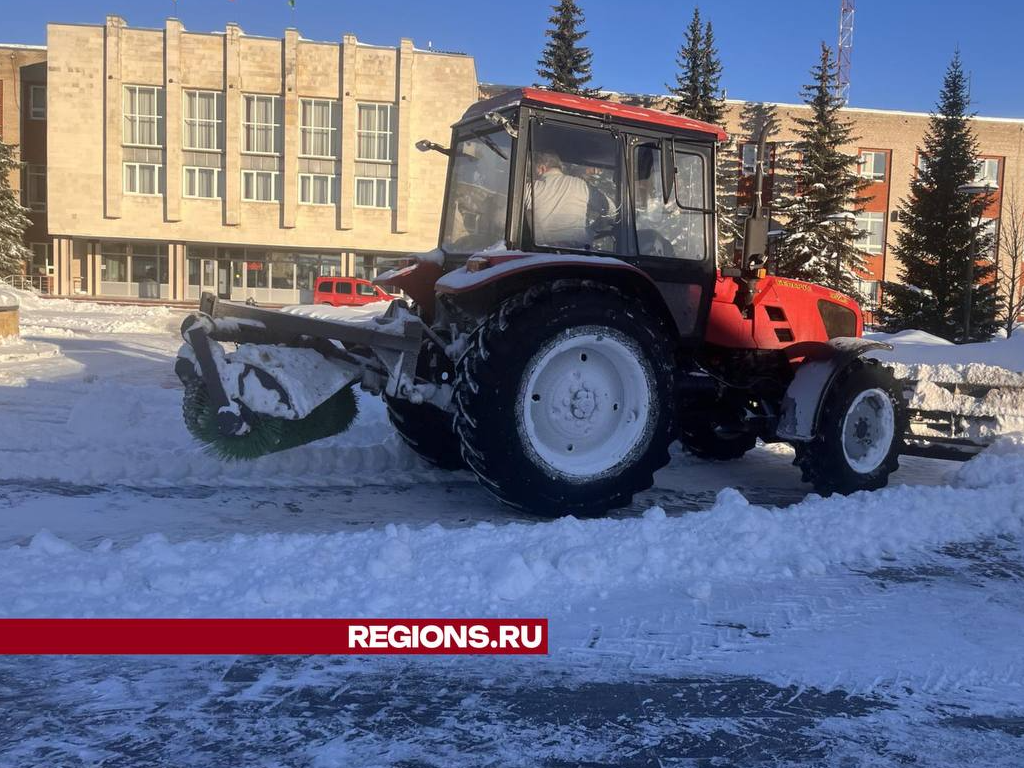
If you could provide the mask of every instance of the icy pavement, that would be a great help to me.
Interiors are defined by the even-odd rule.
[[[0,615],[493,616],[545,615],[551,620],[551,654],[544,659],[174,658],[0,658],[0,765],[405,766],[850,765],[1019,766],[1024,749],[1024,448],[1010,440],[967,465],[906,458],[887,491],[826,500],[809,495],[786,449],[761,447],[736,463],[705,463],[677,450],[652,489],[609,519],[538,522],[501,508],[465,473],[445,474],[426,468],[396,440],[377,401],[365,400],[355,429],[345,435],[245,466],[215,462],[191,444],[179,418],[180,393],[171,369],[180,312],[36,300],[26,311],[26,341],[57,345],[58,357],[0,366]],[[975,354],[1000,360],[999,344]]]

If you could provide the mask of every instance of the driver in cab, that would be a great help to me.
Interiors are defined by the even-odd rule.
[[[590,249],[594,237],[592,222],[610,213],[611,203],[605,195],[579,176],[564,173],[559,157],[554,152],[542,151],[533,153],[533,184],[527,186],[525,198],[527,221],[532,223],[533,239],[536,245],[582,249]]]

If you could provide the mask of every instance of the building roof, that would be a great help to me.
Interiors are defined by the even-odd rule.
[[[492,110],[519,103],[539,105],[640,123],[655,125],[705,134],[723,142],[728,136],[722,127],[653,109],[610,101],[589,98],[536,88],[523,87],[513,89],[470,107],[465,114],[464,119],[476,118]]]

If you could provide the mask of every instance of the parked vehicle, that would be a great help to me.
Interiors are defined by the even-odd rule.
[[[368,280],[351,277],[322,276],[315,279],[313,303],[318,305],[345,306],[360,306],[381,301],[390,301],[396,297],[388,293],[384,289]]]
[[[767,274],[768,225],[757,198],[747,219],[742,265],[716,267],[716,149],[726,134],[716,126],[649,109],[527,88],[472,105],[454,128],[450,148],[423,140],[416,146],[448,156],[448,180],[438,248],[379,276],[374,283],[404,291],[413,301],[397,300],[376,320],[330,321],[226,303],[208,294],[182,328],[186,342],[176,369],[186,388],[186,419],[195,435],[223,453],[267,453],[342,430],[351,422],[352,384],[383,396],[396,430],[421,457],[443,468],[469,468],[489,491],[508,504],[543,515],[596,513],[629,503],[634,494],[653,485],[653,473],[669,462],[669,445],[677,439],[699,456],[726,461],[740,457],[759,440],[792,444],[803,475],[822,495],[881,488],[898,465],[898,455],[964,447],[964,441],[937,433],[908,443],[908,413],[901,381],[865,352],[891,346],[863,338],[863,316],[855,300],[828,288]],[[761,189],[765,150],[761,136],[755,190]],[[239,343],[236,351],[224,352],[220,341]]]

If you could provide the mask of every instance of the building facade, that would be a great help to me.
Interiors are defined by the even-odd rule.
[[[12,174],[9,182],[29,211],[30,226],[25,234],[26,245],[31,249],[33,255],[30,263],[26,264],[26,273],[34,278],[31,283],[37,287],[46,287],[48,274],[54,270],[50,249],[51,241],[47,230],[46,137],[47,122],[46,51],[45,46],[13,45],[0,45],[0,141],[17,146],[17,156],[23,164],[22,171]]]
[[[248,36],[236,24],[217,34],[188,33],[179,21],[170,18],[163,29],[134,29],[113,15],[102,25],[48,24],[46,59],[46,217],[51,246],[54,294],[190,301],[206,290],[232,299],[279,303],[310,301],[315,276],[326,274],[373,276],[380,257],[435,247],[446,171],[443,156],[415,151],[415,141],[424,138],[447,144],[451,125],[478,96],[474,62],[469,56],[418,50],[405,38],[397,47],[367,46],[348,34],[337,43],[308,41],[289,28],[282,39]]]
[[[864,305],[870,316],[881,300],[883,281],[899,281],[899,261],[891,254],[900,231],[899,206],[908,196],[919,166],[925,161],[920,151],[930,118],[928,114],[875,109],[847,108],[843,115],[852,122],[855,142],[844,150],[859,157],[858,170],[865,181],[863,210],[855,214],[858,228],[866,233],[858,243],[866,257],[867,269],[861,276],[859,287],[866,300]],[[976,183],[990,188],[991,200],[984,213],[982,224],[995,235],[995,245],[987,258],[999,258],[999,220],[1011,195],[1024,195],[1024,120],[976,117],[970,122],[980,148]],[[738,179],[736,196],[730,201],[740,213],[749,209],[754,189],[755,139],[744,132],[741,117],[745,102],[729,102],[726,128],[733,140],[724,151],[734,164]],[[808,117],[809,108],[804,105],[775,104],[780,130],[769,146],[771,159],[780,150],[780,143],[796,141],[796,119]],[[772,183],[770,168],[762,199],[771,199]]]

